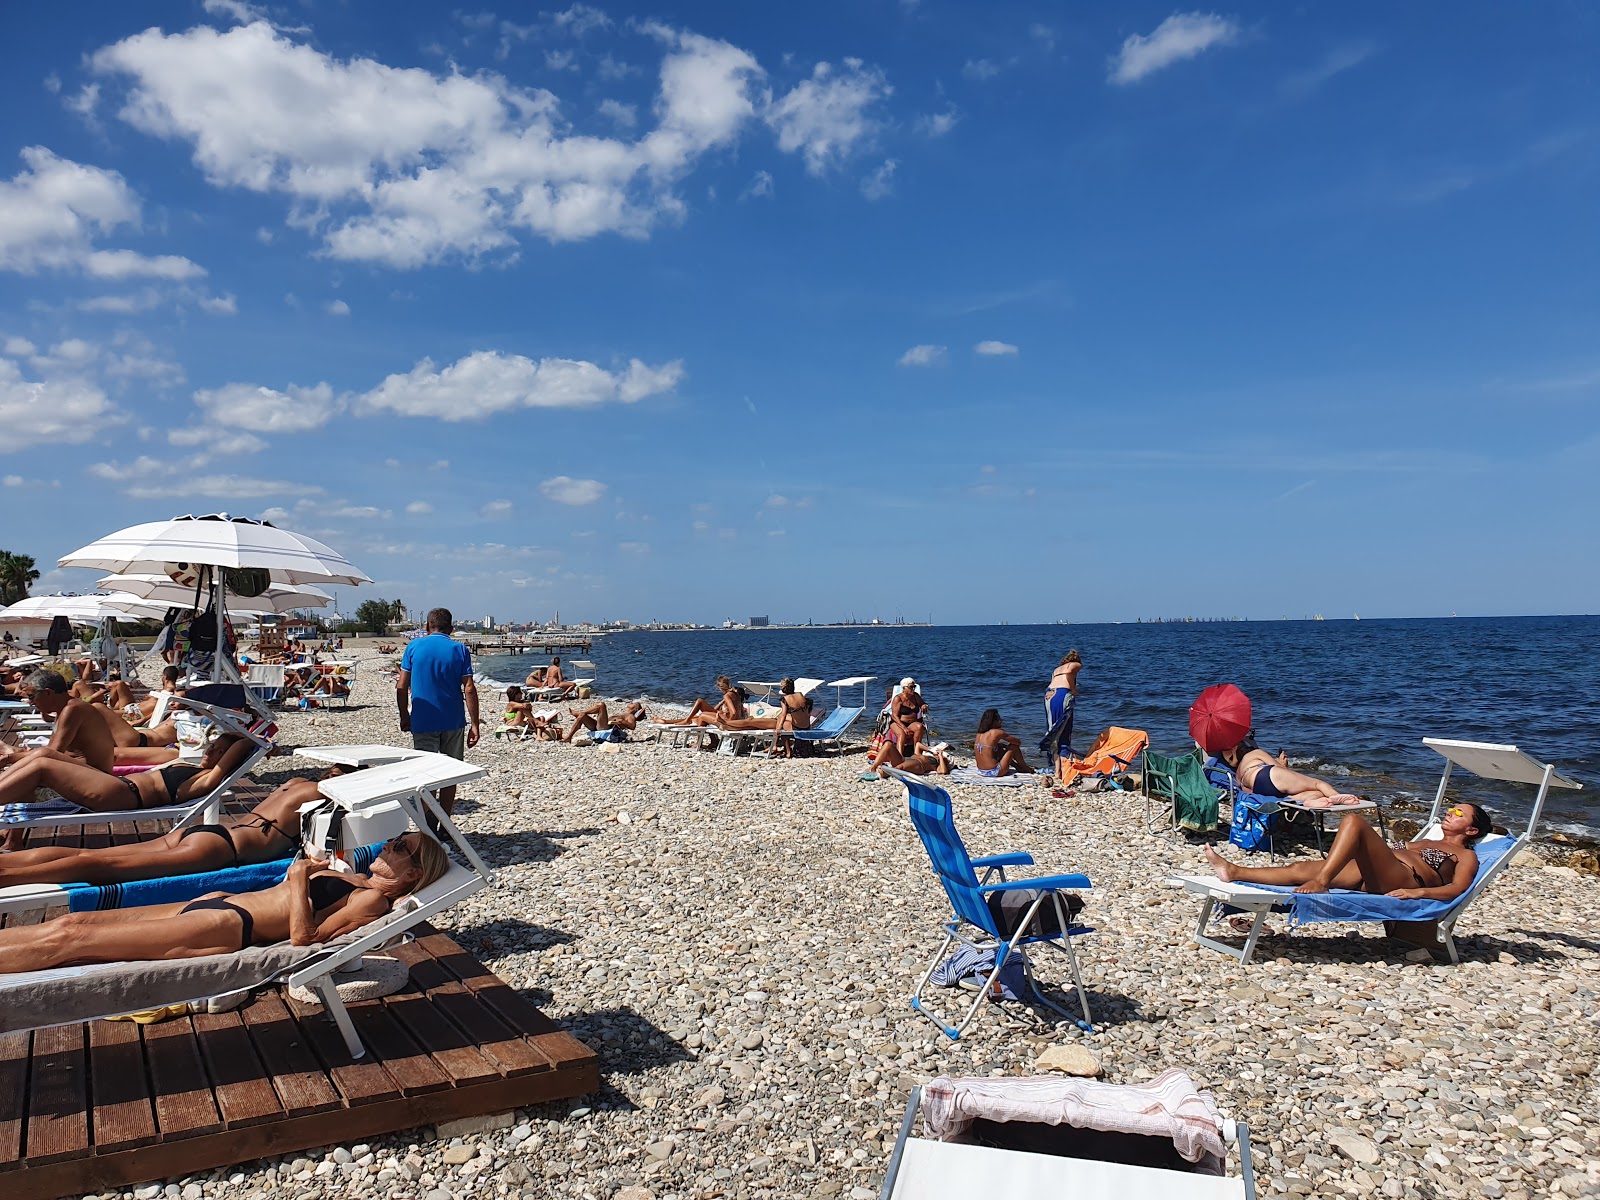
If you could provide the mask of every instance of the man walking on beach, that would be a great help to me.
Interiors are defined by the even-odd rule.
[[[397,703],[401,732],[411,732],[414,748],[462,759],[466,749],[477,745],[481,734],[479,703],[469,649],[452,638],[453,616],[447,608],[434,608],[426,617],[426,635],[407,644],[397,679]],[[456,789],[452,786],[439,789],[439,801],[446,814],[452,813]]]

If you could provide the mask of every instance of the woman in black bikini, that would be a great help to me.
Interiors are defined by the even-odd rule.
[[[250,754],[254,744],[247,738],[226,733],[209,744],[198,766],[179,763],[133,775],[114,776],[67,757],[29,755],[0,775],[0,805],[30,801],[37,787],[49,787],[69,801],[92,811],[113,811],[161,807],[200,799],[219,784]]]
[[[46,847],[17,851],[0,857],[0,886],[73,882],[95,884],[109,884],[203,872],[288,857],[299,840],[299,808],[320,797],[319,780],[291,779],[273,792],[248,815],[222,824],[199,824],[177,829],[151,841],[93,849]],[[345,768],[334,768],[320,777],[325,780],[343,772]]]
[[[389,840],[367,876],[329,871],[325,862],[300,858],[290,866],[286,880],[270,889],[242,894],[216,893],[187,903],[69,914],[37,925],[0,930],[0,972],[22,972],[80,963],[165,960],[235,952],[246,947],[284,941],[303,946],[328,941],[385,915],[397,900],[440,879],[449,868],[449,860],[439,843],[427,835],[411,832]]]
[[[1359,813],[1344,816],[1326,858],[1273,867],[1251,868],[1237,866],[1206,845],[1205,854],[1217,877],[1226,882],[1261,883],[1280,886],[1295,885],[1300,893],[1322,893],[1334,888],[1365,891],[1401,899],[1452,900],[1466,891],[1475,877],[1478,858],[1470,847],[1493,829],[1489,812],[1480,805],[1468,803],[1451,806],[1440,820],[1441,838],[1413,843],[1387,842]]]

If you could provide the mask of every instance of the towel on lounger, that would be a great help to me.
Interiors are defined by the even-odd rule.
[[[1002,777],[984,776],[975,766],[954,770],[948,777],[951,782],[976,785],[1013,787],[1021,785],[1027,776],[1014,774]]]
[[[67,884],[69,908],[73,912],[96,911],[185,902],[213,892],[238,893],[265,890],[283,881],[292,859],[287,857],[272,862],[220,869],[215,871],[106,885]],[[349,852],[349,864],[355,872],[367,872],[383,845],[378,843]]]

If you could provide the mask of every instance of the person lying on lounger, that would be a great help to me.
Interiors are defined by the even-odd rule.
[[[1241,786],[1251,793],[1271,798],[1289,800],[1310,808],[1326,808],[1361,802],[1358,796],[1341,792],[1332,784],[1289,768],[1285,755],[1280,754],[1276,759],[1257,747],[1252,739],[1247,739],[1237,747],[1218,756],[1234,773]]]
[[[869,760],[870,771],[861,775],[860,779],[869,779],[874,774],[882,778],[889,778],[884,768],[892,768],[920,776],[929,774],[948,775],[952,769],[947,754],[948,747],[943,743],[931,748],[918,743],[910,756],[902,755],[896,743],[888,740],[875,751]]]
[[[1003,777],[1013,774],[1032,773],[1033,769],[1024,760],[1020,739],[1004,731],[998,710],[991,708],[985,710],[980,717],[974,748],[976,767],[980,774],[990,777]]]
[[[625,732],[635,730],[640,720],[647,719],[645,705],[641,702],[631,702],[621,714],[609,715],[605,702],[599,702],[583,710],[570,710],[574,720],[572,726],[560,740],[571,743],[580,729],[595,731],[606,729]]]
[[[224,733],[208,745],[198,766],[177,762],[155,770],[120,777],[98,769],[74,757],[45,750],[28,753],[0,775],[0,805],[32,801],[36,788],[50,787],[65,799],[86,809],[109,812],[159,807],[196,801],[214,789],[244,761],[255,745],[249,738]],[[9,840],[24,831],[10,830],[6,849],[14,849]]]
[[[1468,803],[1451,806],[1440,820],[1441,839],[1408,843],[1401,841],[1385,842],[1378,831],[1358,813],[1344,815],[1326,858],[1274,867],[1250,868],[1236,865],[1206,845],[1206,857],[1217,877],[1225,882],[1259,883],[1280,886],[1295,885],[1298,893],[1324,893],[1333,888],[1364,891],[1400,899],[1452,900],[1468,890],[1477,871],[1477,857],[1471,847],[1493,829],[1491,815],[1481,805]]]
[[[299,859],[290,865],[285,881],[265,890],[238,894],[219,892],[188,902],[70,914],[38,924],[0,930],[0,971],[21,972],[82,963],[165,960],[235,952],[253,945],[267,945],[287,940],[298,947],[325,942],[355,930],[388,913],[395,901],[440,879],[449,868],[449,858],[435,839],[413,831],[388,841],[367,875],[331,871],[323,860]]]
[[[726,675],[716,677],[715,685],[722,697],[717,705],[708,704],[704,699],[697,698],[688,713],[684,717],[661,721],[667,725],[683,725],[706,726],[715,725],[722,721],[736,721],[746,719],[745,705],[747,694],[743,688],[738,686]]]
[[[299,839],[301,806],[320,798],[319,782],[357,768],[335,766],[316,779],[298,778],[287,780],[245,816],[227,819],[221,824],[190,825],[149,841],[92,849],[47,846],[21,850],[0,856],[0,887],[25,884],[82,883],[107,884],[212,871],[235,866],[267,862],[289,856]]]
[[[794,679],[785,677],[779,684],[779,712],[769,717],[720,718],[717,723],[719,728],[733,731],[793,729],[810,729],[811,698],[796,692]]]

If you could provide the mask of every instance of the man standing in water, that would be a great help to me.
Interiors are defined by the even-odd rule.
[[[1061,753],[1072,755],[1071,740],[1076,699],[1079,692],[1078,677],[1081,667],[1081,658],[1077,649],[1071,649],[1063,656],[1048,685],[1045,702],[1049,732],[1039,745],[1040,751],[1047,755],[1053,771]]]
[[[414,748],[464,760],[465,749],[476,746],[481,734],[479,703],[469,649],[452,638],[453,616],[448,609],[434,608],[426,617],[426,635],[407,644],[397,679],[397,702],[401,732],[411,732]],[[453,811],[456,789],[452,786],[439,789],[439,803],[447,814]]]

